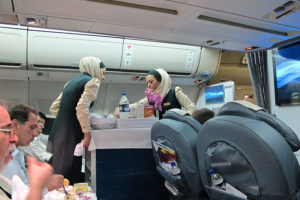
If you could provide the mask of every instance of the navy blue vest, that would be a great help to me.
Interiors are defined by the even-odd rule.
[[[162,105],[162,111],[159,111],[159,119],[162,119],[163,118],[163,114],[168,110],[172,109],[173,108],[177,108],[181,109],[181,106],[177,99],[175,95],[175,89],[171,88],[173,89],[170,89],[168,93],[163,100]],[[154,114],[156,117],[156,113],[154,110]]]

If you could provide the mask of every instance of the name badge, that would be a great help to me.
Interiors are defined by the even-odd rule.
[[[170,104],[170,102],[167,102],[162,105],[166,106],[169,106]]]

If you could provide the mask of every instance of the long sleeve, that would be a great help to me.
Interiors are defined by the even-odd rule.
[[[91,103],[96,99],[100,85],[100,81],[98,79],[94,78],[93,79],[86,83],[85,86],[84,90],[77,104],[76,111],[77,119],[78,119],[82,129],[82,133],[83,131],[85,133],[90,132],[90,117],[89,108]]]
[[[176,88],[175,86],[175,95],[178,101],[182,107],[186,109],[187,112],[191,115],[195,108],[196,108],[194,103],[192,102],[186,94],[184,94],[181,88],[177,86]]]
[[[135,103],[129,105],[131,111],[132,110],[134,109],[132,108],[136,108],[138,104],[143,104],[145,106],[147,104],[148,100],[146,97],[142,99]]]
[[[57,116],[57,114],[59,110],[60,101],[62,96],[62,93],[60,93],[60,94],[57,98],[52,104],[50,107],[50,111],[52,115]]]

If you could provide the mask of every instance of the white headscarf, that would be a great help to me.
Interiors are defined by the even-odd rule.
[[[80,60],[79,67],[81,73],[85,72],[89,74],[94,78],[96,78],[100,80],[100,64],[101,60],[95,57],[84,57]]]
[[[162,98],[164,98],[168,93],[171,88],[171,86],[172,82],[170,77],[169,75],[164,69],[158,68],[159,69],[155,69],[161,76],[162,79],[160,84],[158,88],[155,90],[159,90],[161,93]]]

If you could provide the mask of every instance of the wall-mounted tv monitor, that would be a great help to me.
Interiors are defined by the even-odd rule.
[[[300,42],[298,42],[293,44],[280,48],[274,51],[273,56],[275,70],[275,79],[274,77],[275,85],[276,105],[300,104]]]
[[[205,87],[205,96],[206,104],[220,103],[224,103],[224,87],[222,83],[221,85],[209,86]]]

